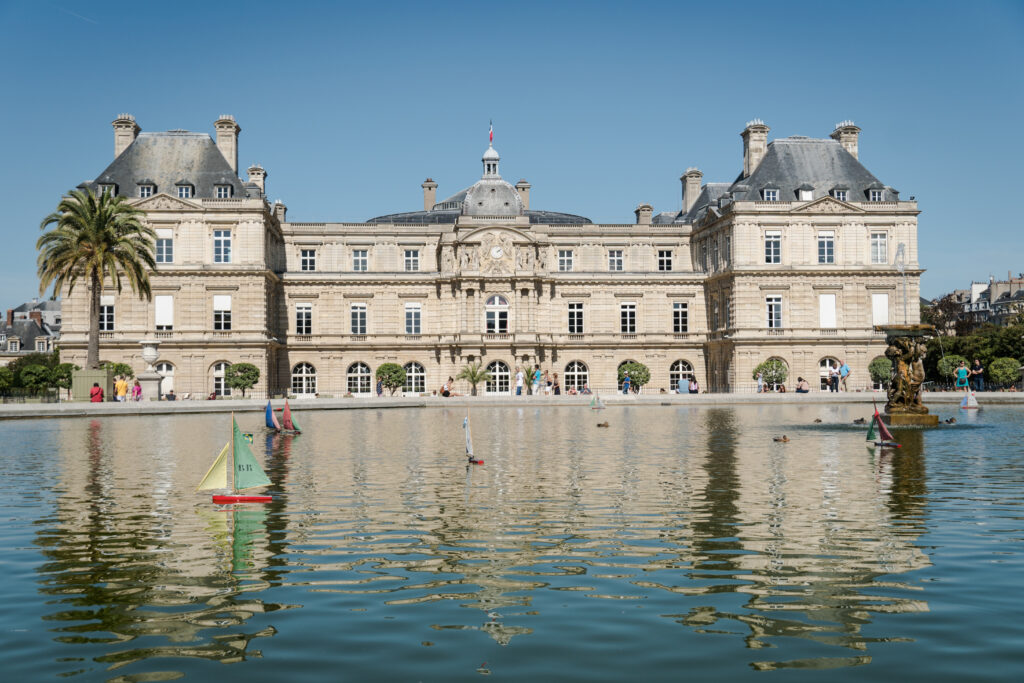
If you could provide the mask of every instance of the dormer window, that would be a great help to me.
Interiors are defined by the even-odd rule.
[[[177,197],[185,199],[192,198],[193,194],[193,186],[189,184],[178,184],[176,187],[177,193]]]
[[[844,190],[834,189],[832,194],[834,198],[840,201],[848,201],[848,190],[842,189]]]
[[[779,190],[774,188],[765,188],[763,191],[763,200],[770,202],[777,202],[779,199]]]
[[[811,201],[814,197],[814,187],[808,183],[805,183],[797,188],[797,197],[799,201]]]
[[[216,191],[216,198],[220,199],[229,198],[232,196],[232,186],[228,185],[217,185],[215,189]]]
[[[111,196],[116,196],[116,185],[112,184],[101,184],[98,188],[100,195],[107,194]]]
[[[145,198],[153,196],[155,193],[155,186],[151,184],[139,184],[139,198]]]
[[[874,202],[879,202],[883,201],[883,190],[877,189],[869,190],[869,201]]]

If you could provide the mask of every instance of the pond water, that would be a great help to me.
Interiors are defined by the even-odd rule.
[[[466,467],[461,412],[444,408],[299,412],[304,434],[266,436],[259,413],[240,414],[240,427],[255,432],[254,450],[272,481],[273,503],[222,509],[194,488],[230,434],[228,415],[129,417],[0,422],[0,514],[5,581],[0,584],[0,660],[6,680],[336,680],[459,681],[489,675],[500,680],[591,681],[761,680],[780,669],[827,670],[807,679],[1006,680],[1024,676],[1024,622],[1019,613],[1024,560],[1024,430],[1019,409],[992,407],[972,416],[947,408],[960,422],[934,430],[897,432],[905,447],[892,453],[869,452],[854,418],[871,414],[864,406],[770,406],[721,407],[613,406],[599,413],[580,407],[473,407],[474,449],[485,465]]]

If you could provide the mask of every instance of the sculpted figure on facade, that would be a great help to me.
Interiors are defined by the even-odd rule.
[[[455,270],[455,259],[453,253],[453,248],[447,247],[442,250],[442,272],[450,273]]]
[[[482,271],[486,273],[508,273],[512,271],[514,260],[514,250],[511,236],[502,232],[487,233],[483,240],[480,249],[482,253]]]

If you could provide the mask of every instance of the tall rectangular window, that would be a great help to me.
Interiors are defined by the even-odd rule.
[[[173,328],[173,295],[156,295],[154,298],[154,317],[155,329],[158,331],[171,331]]]
[[[99,331],[114,331],[114,305],[100,305],[99,327]]]
[[[558,269],[562,272],[569,272],[573,270],[573,250],[558,250]]]
[[[725,328],[731,328],[731,294],[726,294],[724,298],[724,324]]]
[[[887,245],[887,233],[883,232],[872,232],[870,235],[871,264],[888,264]]]
[[[701,244],[701,267],[702,271],[707,271],[708,259],[708,246],[706,241]]]
[[[624,334],[636,334],[636,303],[622,303],[620,306],[620,332]]]
[[[818,264],[832,264],[835,262],[834,253],[834,244],[835,236],[834,231],[819,231],[817,240],[818,250]]]
[[[368,269],[368,250],[362,249],[360,250],[353,250],[353,271],[358,272],[366,272]]]
[[[731,262],[731,235],[724,235],[724,245],[722,257],[723,257],[723,261],[726,266]]]
[[[717,237],[712,238],[711,245],[711,251],[712,253],[711,258],[712,270],[717,271],[719,267],[719,245]]]
[[[298,303],[295,308],[296,314],[296,334],[303,335],[312,335],[312,303]]]
[[[766,297],[767,321],[767,327],[770,329],[778,329],[782,328],[782,295],[770,295]]]
[[[573,302],[568,304],[568,334],[583,334],[584,328],[584,322],[583,303],[579,302]]]
[[[672,250],[658,250],[658,271],[672,271]]]
[[[716,330],[720,329],[720,307],[719,300],[715,297],[712,302],[712,330]]]
[[[872,293],[871,297],[872,309],[872,325],[887,325],[889,322],[889,297],[888,293]]]
[[[677,334],[688,333],[688,304],[684,302],[673,302],[673,332]]]
[[[608,270],[615,272],[622,271],[624,266],[623,254],[623,250],[619,249],[614,250],[609,250],[608,255]]]
[[[782,236],[781,231],[770,230],[765,232],[764,242],[765,252],[765,264],[777,264],[781,263],[781,244]]]
[[[173,229],[160,228],[156,230],[155,254],[155,259],[156,263],[173,263]]]
[[[232,329],[231,312],[231,295],[214,295],[213,300],[213,329],[216,331],[228,331]]]
[[[421,314],[422,312],[421,305],[417,303],[409,303],[405,305],[405,333],[411,335],[417,335],[421,334]]]
[[[316,249],[300,249],[300,271],[304,271],[308,272],[316,270]]]
[[[231,263],[232,238],[230,230],[214,230],[214,263]]]
[[[837,327],[836,318],[836,294],[819,294],[819,327],[831,329]]]
[[[357,303],[351,305],[351,334],[365,335],[367,332],[367,307],[365,303]]]
[[[416,272],[420,270],[419,259],[419,249],[404,249],[404,268],[406,272]]]

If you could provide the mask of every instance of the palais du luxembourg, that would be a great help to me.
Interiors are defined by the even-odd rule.
[[[419,187],[395,187],[394,204],[370,219],[341,215],[331,223],[289,223],[285,204],[267,200],[273,170],[251,165],[240,178],[239,156],[255,157],[240,141],[241,126],[231,115],[213,122],[213,135],[188,131],[144,132],[131,114],[113,120],[113,161],[97,160],[98,176],[80,186],[131,198],[157,235],[151,302],[109,290],[102,295],[100,357],[144,369],[139,340],[158,340],[163,390],[194,397],[229,394],[223,371],[234,362],[251,362],[262,371],[256,392],[302,396],[370,395],[376,366],[389,361],[406,367],[406,394],[430,393],[469,363],[480,362],[493,374],[482,393],[510,393],[516,366],[558,372],[563,388],[616,389],[618,365],[635,360],[651,369],[645,392],[672,391],[680,379],[695,376],[703,392],[753,392],[753,368],[772,357],[787,364],[791,386],[802,375],[816,391],[826,363],[844,359],[852,369],[850,390],[869,390],[868,363],[885,352],[885,336],[875,325],[918,322],[919,278],[916,202],[879,180],[860,162],[860,128],[843,121],[825,138],[796,136],[769,140],[770,126],[753,119],[734,140],[721,140],[721,155],[735,157],[736,177],[707,183],[695,159],[680,159],[682,210],[666,212],[623,196],[637,217],[630,224],[598,224],[585,217],[586,207],[532,207],[529,182],[503,180],[497,149],[487,145],[480,162],[466,158],[464,177],[427,179]],[[88,325],[87,287],[63,294],[62,359],[84,366]],[[529,177],[529,161],[517,158],[512,178]]]

